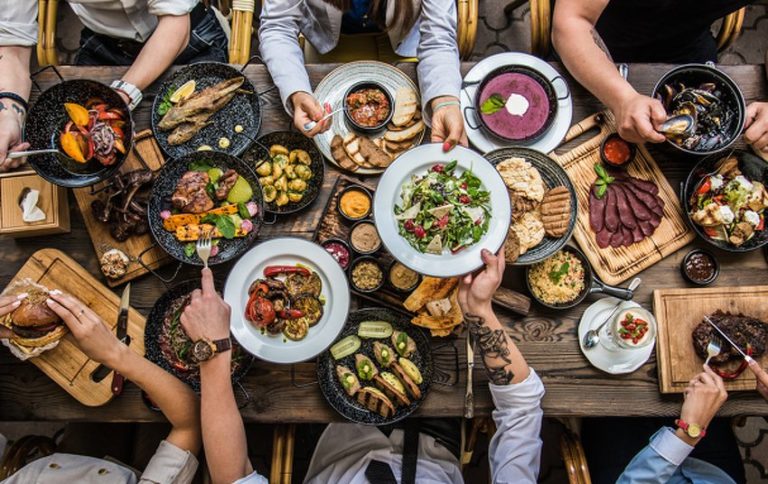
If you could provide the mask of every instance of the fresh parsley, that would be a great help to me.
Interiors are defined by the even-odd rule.
[[[554,284],[559,284],[562,278],[568,273],[570,266],[569,262],[564,262],[558,270],[553,270],[549,272],[549,277]]]
[[[494,114],[502,109],[506,104],[504,98],[499,94],[493,94],[483,102],[480,109],[483,114],[489,115]]]
[[[184,253],[186,257],[191,257],[195,254],[196,248],[195,243],[190,243],[184,244]]]
[[[159,116],[163,116],[170,110],[173,105],[170,99],[171,95],[175,92],[176,88],[175,87],[171,87],[164,93],[160,103],[158,107],[157,112]]]

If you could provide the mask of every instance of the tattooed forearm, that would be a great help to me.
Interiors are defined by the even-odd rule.
[[[25,113],[24,109],[20,107],[16,103],[12,103],[11,105],[13,109],[18,115],[23,116]]]
[[[595,43],[605,54],[612,63],[613,61],[612,57],[606,45],[602,39],[597,31],[593,28],[590,32]]]
[[[508,339],[503,329],[492,329],[485,325],[484,318],[474,315],[466,314],[465,319],[469,331],[476,342],[486,368],[489,378],[494,384],[501,385],[510,384],[514,377],[513,372],[507,368],[511,363]]]

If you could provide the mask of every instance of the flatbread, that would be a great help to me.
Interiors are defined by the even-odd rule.
[[[524,196],[523,196],[516,192],[510,192],[510,202],[512,209],[512,217],[513,221],[519,220],[526,213],[536,209],[538,205],[538,202]]]
[[[518,237],[520,244],[520,255],[524,254],[530,249],[538,245],[543,239],[545,235],[545,230],[538,211],[526,212],[521,219],[512,226]]]
[[[517,157],[512,157],[497,164],[496,167],[509,191],[523,197],[528,198],[536,202],[541,202],[545,192],[545,185],[538,170],[523,158]]]
[[[402,126],[411,121],[416,113],[418,105],[417,94],[411,87],[401,87],[397,89],[395,96],[395,106],[392,118],[392,124],[396,126]]]
[[[398,142],[402,142],[406,141],[411,140],[417,136],[423,130],[425,126],[423,121],[419,121],[412,126],[404,130],[400,131],[386,131],[384,135],[384,139],[389,141]]]
[[[445,298],[458,284],[459,278],[448,278],[444,279],[425,276],[419,285],[408,297],[403,304],[408,311],[415,312],[425,306],[427,302]]]

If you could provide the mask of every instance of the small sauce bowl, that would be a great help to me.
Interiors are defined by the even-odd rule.
[[[719,275],[720,271],[720,264],[713,254],[702,249],[693,249],[684,256],[681,265],[681,272],[684,278],[689,282],[696,285],[703,286],[709,285],[715,281]]]
[[[346,91],[343,98],[344,114],[345,118],[352,128],[357,131],[366,134],[374,134],[384,129],[391,119],[394,112],[394,101],[393,97],[389,92],[386,87],[379,83],[370,81],[363,81],[354,84]],[[389,106],[387,116],[380,122],[372,126],[363,125],[358,123],[352,116],[348,102],[349,95],[367,89],[373,89],[381,91],[388,102]]]
[[[616,133],[612,133],[605,138],[601,144],[600,149],[600,156],[603,163],[610,167],[623,168],[635,158],[637,152],[637,148],[635,144],[627,142]]]
[[[354,223],[367,218],[372,213],[373,198],[369,190],[360,185],[350,185],[339,192],[336,203],[338,212],[343,219],[350,223]],[[356,214],[347,214],[342,208],[342,201],[346,195],[353,192],[360,192],[368,199],[368,208],[360,217]]]

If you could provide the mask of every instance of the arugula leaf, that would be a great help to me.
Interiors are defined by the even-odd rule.
[[[482,114],[488,114],[486,115],[494,114],[502,109],[505,105],[505,101],[500,94],[493,94],[483,102],[480,109]]]
[[[570,267],[569,262],[564,262],[558,270],[553,270],[549,272],[549,277],[554,284],[559,284],[563,276],[567,274]]]
[[[452,175],[456,167],[458,162],[457,160],[453,160],[444,167],[444,173],[449,174],[447,175]]]
[[[607,191],[607,185],[604,184],[597,187],[596,194],[597,198],[602,199],[605,195]]]
[[[188,167],[190,171],[202,172],[206,172],[214,168],[206,161],[192,161]]]

